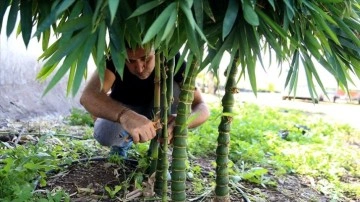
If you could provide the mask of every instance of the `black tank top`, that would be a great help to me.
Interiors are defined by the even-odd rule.
[[[154,70],[151,74],[147,79],[140,79],[136,76],[131,73],[125,65],[124,71],[123,80],[122,80],[113,63],[111,59],[106,60],[106,67],[116,75],[116,79],[111,89],[110,97],[126,105],[135,106],[146,106],[153,103],[154,97]],[[183,80],[183,74],[187,65],[184,61],[179,70],[174,76],[174,81],[180,84]],[[175,55],[175,66],[179,60],[180,54]]]

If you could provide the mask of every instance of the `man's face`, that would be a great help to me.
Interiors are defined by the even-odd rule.
[[[133,50],[129,49],[127,51],[128,58],[126,61],[126,65],[130,72],[135,75],[140,79],[145,79],[149,77],[154,69],[155,65],[155,54],[153,50],[147,50],[143,48],[138,48]]]

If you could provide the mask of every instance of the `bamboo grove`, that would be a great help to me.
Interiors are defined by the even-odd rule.
[[[153,47],[158,55],[162,55],[162,61],[170,61],[181,48],[184,50],[179,62],[187,61],[185,80],[182,88],[176,121],[172,167],[171,188],[172,201],[185,201],[186,160],[187,134],[186,120],[190,114],[191,93],[195,87],[195,78],[200,71],[207,69],[218,76],[220,60],[225,52],[231,53],[231,60],[226,74],[228,79],[226,92],[223,99],[223,114],[219,132],[219,141],[217,165],[217,186],[214,194],[221,200],[228,200],[227,177],[227,148],[230,141],[231,104],[233,100],[229,93],[236,92],[236,77],[247,76],[255,93],[257,88],[255,69],[258,60],[264,69],[268,65],[263,63],[263,51],[269,49],[274,50],[275,60],[279,63],[287,61],[290,65],[285,83],[292,89],[296,86],[299,68],[305,69],[308,86],[312,95],[316,94],[314,86],[319,85],[325,91],[317,70],[323,68],[333,75],[339,85],[346,89],[349,83],[351,73],[360,78],[360,2],[355,0],[222,0],[107,0],[103,1],[87,0],[0,0],[0,23],[7,25],[0,33],[9,35],[15,31],[21,35],[26,46],[32,37],[36,37],[42,44],[43,54],[38,58],[45,62],[36,78],[43,80],[51,76],[50,82],[44,93],[53,88],[62,77],[68,76],[68,85],[67,94],[75,95],[87,73],[87,62],[91,55],[97,67],[101,80],[104,76],[105,66],[105,58],[111,56],[118,72],[123,73],[126,56],[125,41],[133,47],[138,46]],[[167,166],[155,166],[151,169],[167,170]],[[314,61],[320,63],[322,67],[315,67]],[[162,190],[167,186],[159,185]],[[166,145],[159,150],[166,149]]]

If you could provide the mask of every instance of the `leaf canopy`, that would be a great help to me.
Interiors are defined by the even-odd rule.
[[[186,1],[182,0],[121,0],[109,0],[105,1],[87,0],[1,0],[0,5],[0,23],[7,19],[5,31],[8,37],[17,25],[26,46],[33,35],[42,41],[43,54],[38,58],[46,61],[37,78],[43,79],[55,72],[45,93],[70,71],[68,91],[75,95],[86,72],[86,64],[91,54],[102,78],[105,70],[105,60],[108,56],[113,58],[117,70],[122,74],[126,57],[126,43],[132,47],[139,46],[153,47],[159,52],[170,58],[174,56],[182,46],[187,47],[189,58],[202,58],[200,70],[206,68],[218,75],[219,64],[223,54],[228,51],[231,56],[239,58],[242,77],[246,71],[254,92],[257,88],[255,70],[257,60],[261,62],[264,49],[274,49],[276,60],[280,63],[286,62],[290,64],[286,82],[292,89],[296,85],[299,68],[305,68],[309,89],[313,91],[317,82],[324,90],[318,71],[319,68],[324,68],[335,77],[340,85],[347,88],[351,73],[360,78],[360,3],[355,0],[286,0],[282,1],[266,0],[227,0],[223,1],[211,0]],[[206,47],[207,52],[203,54],[200,47]],[[314,61],[320,63],[322,67],[315,66]],[[55,36],[56,40],[50,43],[50,38]]]

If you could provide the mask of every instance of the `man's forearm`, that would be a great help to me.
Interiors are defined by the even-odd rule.
[[[210,113],[205,103],[200,103],[202,104],[199,104],[195,107],[192,109],[192,113],[190,115],[189,120],[191,120],[191,121],[188,126],[190,128],[194,128],[200,125],[206,121],[210,115]]]
[[[129,108],[127,108],[122,104],[121,103],[114,100],[110,97],[106,95],[102,95],[100,92],[99,94],[90,96],[91,95],[86,95],[86,94],[81,97],[80,102],[89,113],[96,117],[102,118],[116,122],[118,122],[120,118],[120,116]]]

